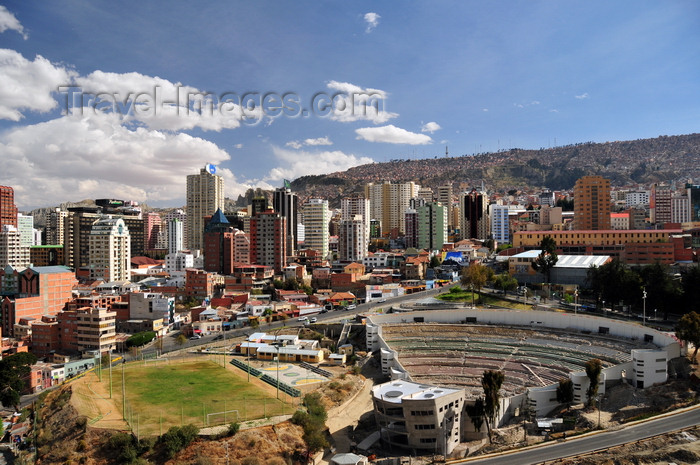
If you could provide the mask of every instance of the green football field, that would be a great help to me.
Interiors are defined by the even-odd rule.
[[[167,363],[163,361],[146,363],[134,362],[116,366],[112,370],[112,388],[117,405],[126,407],[126,418],[134,430],[139,430],[140,435],[160,434],[170,427],[191,423],[199,427],[219,425],[293,413],[297,401],[280,392],[279,401],[274,389],[263,385],[253,377],[249,383],[245,372],[222,368],[221,364],[206,360]],[[103,383],[109,383],[108,376],[103,376]],[[122,391],[127,397],[123,404]],[[122,389],[122,377],[125,382]]]

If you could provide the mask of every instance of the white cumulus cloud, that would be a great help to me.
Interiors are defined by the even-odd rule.
[[[589,94],[586,92],[584,93],[579,95],[575,95],[575,98],[580,100],[587,99],[589,98]]]
[[[392,125],[386,125],[388,126],[360,128],[355,130],[358,139],[365,140],[371,142],[380,142],[397,144],[420,145],[424,145],[432,143],[431,137],[427,135],[414,133]]]
[[[423,125],[421,129],[421,132],[428,132],[432,134],[433,133],[441,129],[441,127],[438,123],[434,122],[428,122]]]
[[[218,164],[230,158],[228,154],[212,142],[182,133],[176,134],[142,128],[131,129],[121,125],[117,115],[101,115],[82,119],[71,114],[45,122],[9,130],[0,136],[0,167],[0,183],[14,186],[17,203],[23,208],[53,205],[61,201],[109,197],[124,198],[138,201],[161,202],[185,201],[184,182],[186,175],[196,173],[207,163]],[[218,173],[224,177],[226,194],[235,195],[252,186],[239,182],[229,169],[221,168]]]
[[[366,23],[367,24],[366,29],[366,33],[370,33],[373,29],[377,27],[379,23],[380,15],[374,12],[369,12],[364,15],[365,24]]]
[[[372,158],[351,154],[347,154],[339,150],[331,151],[321,151],[319,152],[291,150],[273,146],[273,153],[279,162],[280,166],[273,168],[263,180],[267,182],[276,181],[280,181],[284,179],[294,179],[303,175],[318,174],[325,174],[339,171],[343,171],[355,166],[374,162]]]
[[[326,146],[333,145],[328,136],[324,136],[326,137],[314,138],[308,138],[304,140],[304,144],[310,146]]]
[[[333,94],[333,102],[324,102],[332,105],[329,117],[333,120],[343,122],[351,122],[363,120],[371,121],[375,124],[382,124],[393,118],[398,117],[397,113],[388,112],[385,108],[388,95],[385,91],[371,88],[365,88],[346,82],[331,81],[327,83],[327,87],[335,92]]]
[[[0,5],[0,34],[8,30],[12,30],[16,31],[22,35],[25,40],[29,39],[28,38],[28,34],[26,34],[23,27],[17,18],[4,6]]]
[[[242,121],[247,118],[251,121],[259,122],[262,118],[262,107],[256,106],[250,110],[243,109],[241,98],[236,95],[216,96],[196,88],[167,80],[134,72],[126,73],[114,73],[97,70],[84,77],[79,77],[75,80],[77,89],[70,89],[92,97],[85,111],[112,112],[120,115],[125,122],[141,123],[152,129],[169,130],[174,131],[200,128],[206,131],[219,131],[223,129],[234,129],[240,126]],[[83,106],[88,99],[83,95]]]
[[[59,106],[55,96],[58,87],[67,83],[77,74],[72,71],[55,65],[38,54],[33,61],[28,60],[16,51],[7,49],[0,49],[0,101],[0,118],[19,122],[24,116],[23,111],[33,111],[45,113]]]

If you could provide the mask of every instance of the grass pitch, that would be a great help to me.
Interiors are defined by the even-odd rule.
[[[278,401],[275,391],[260,385],[259,380],[252,378],[249,384],[246,373],[227,370],[211,361],[199,360],[157,365],[146,365],[136,362],[112,368],[112,389],[115,402],[120,408],[125,407],[125,417],[135,431],[139,429],[140,435],[160,434],[172,426],[191,424],[201,427],[245,421],[278,415],[293,413],[295,407],[283,401],[289,399],[282,392]],[[103,383],[109,383],[109,378],[103,374]],[[126,383],[122,391],[122,376]],[[126,395],[126,401],[122,404],[124,391]]]

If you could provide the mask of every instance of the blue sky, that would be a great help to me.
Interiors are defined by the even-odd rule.
[[[179,206],[184,203],[185,177],[211,161],[226,179],[226,196],[235,197],[249,186],[274,187],[302,175],[327,173],[374,161],[443,156],[447,145],[451,156],[507,149],[545,147],[591,141],[625,140],[697,132],[700,116],[700,4],[696,1],[639,1],[367,2],[312,1],[286,2],[171,2],[41,1],[6,1],[0,9],[0,176],[0,184],[14,186],[19,209],[101,197],[127,198],[158,206]],[[337,94],[332,108],[314,111],[311,103],[328,103]],[[207,92],[202,113],[193,102]],[[367,95],[375,106],[362,105]]]

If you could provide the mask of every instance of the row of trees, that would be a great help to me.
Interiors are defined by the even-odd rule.
[[[683,314],[692,311],[700,312],[700,266],[694,266],[682,269],[678,275],[671,274],[669,266],[658,263],[641,267],[630,267],[616,259],[600,267],[592,267],[588,273],[588,287],[596,299],[605,301],[613,307],[624,304],[628,304],[640,309],[643,305],[644,290],[647,290],[646,309],[659,309],[666,317],[670,312]]]

